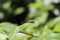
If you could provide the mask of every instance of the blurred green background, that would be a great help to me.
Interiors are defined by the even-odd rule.
[[[0,40],[60,40],[60,0],[0,0]]]

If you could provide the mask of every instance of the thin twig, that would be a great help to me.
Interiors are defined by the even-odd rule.
[[[22,33],[28,35],[32,37],[37,37],[35,38],[39,37],[31,34],[29,34],[25,32],[20,31],[19,33]]]

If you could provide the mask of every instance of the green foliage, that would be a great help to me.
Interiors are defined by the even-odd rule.
[[[49,14],[48,12],[48,10],[51,10],[54,9],[54,5],[53,4],[49,4],[47,7],[44,4],[42,0],[36,0],[36,2],[35,3],[31,3],[28,5],[28,7],[30,11],[25,20],[29,21],[32,20],[33,21],[33,23],[32,22],[27,22],[21,25],[14,24],[9,22],[2,22],[2,23],[0,23],[0,40],[60,40],[60,16],[57,17],[53,19],[50,20],[47,22],[47,19]],[[10,7],[11,4],[11,1],[9,0],[8,1],[2,4],[2,7],[0,8],[0,10],[6,10],[7,12],[9,12],[7,13],[8,14],[8,13],[13,13],[14,12],[14,15],[19,15],[20,13],[24,12],[24,8],[23,7],[20,7],[15,10],[13,10],[13,8]],[[57,33],[55,33],[56,31]],[[3,8],[1,9],[1,8]],[[52,29],[52,28],[54,28]],[[13,11],[12,10],[13,10]]]

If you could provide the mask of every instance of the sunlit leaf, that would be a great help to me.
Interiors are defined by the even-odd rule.
[[[54,32],[60,32],[60,23],[56,24],[54,28]]]
[[[6,40],[8,36],[5,34],[0,33],[0,40]]]

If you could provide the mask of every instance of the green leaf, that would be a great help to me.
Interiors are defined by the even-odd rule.
[[[2,22],[4,23],[0,23],[0,27],[3,27],[4,29],[8,34],[14,31],[17,26],[17,25],[7,22]]]
[[[14,12],[14,15],[18,15],[24,12],[25,9],[22,7],[17,8]]]
[[[8,35],[9,36],[9,40],[15,40],[16,37],[15,37],[18,32],[19,32],[19,28],[17,26],[16,28],[13,32]]]
[[[60,32],[60,23],[56,24],[53,31],[56,32]]]
[[[28,34],[33,34],[35,32],[35,28],[32,26],[31,26],[27,28],[26,31]]]
[[[24,40],[31,37],[32,36],[26,35],[23,36],[18,38],[15,38],[15,40]]]
[[[11,4],[11,1],[8,1],[1,6],[5,9],[6,9],[10,8]]]
[[[50,29],[51,28],[55,25],[55,21],[53,19],[51,20],[47,23],[47,25]]]
[[[33,23],[25,23],[25,24],[18,26],[20,30],[22,30],[33,25]]]
[[[46,22],[48,15],[48,13],[47,12],[43,12],[38,14],[37,15],[34,19],[36,27],[37,26],[41,25],[39,24],[44,24]],[[38,17],[38,15],[39,15],[39,16]]]
[[[0,33],[0,40],[6,40],[8,36],[6,34]]]
[[[4,28],[2,27],[0,27],[0,33],[3,33],[4,32]]]
[[[46,40],[60,40],[60,33],[49,33],[45,34],[45,36]]]

